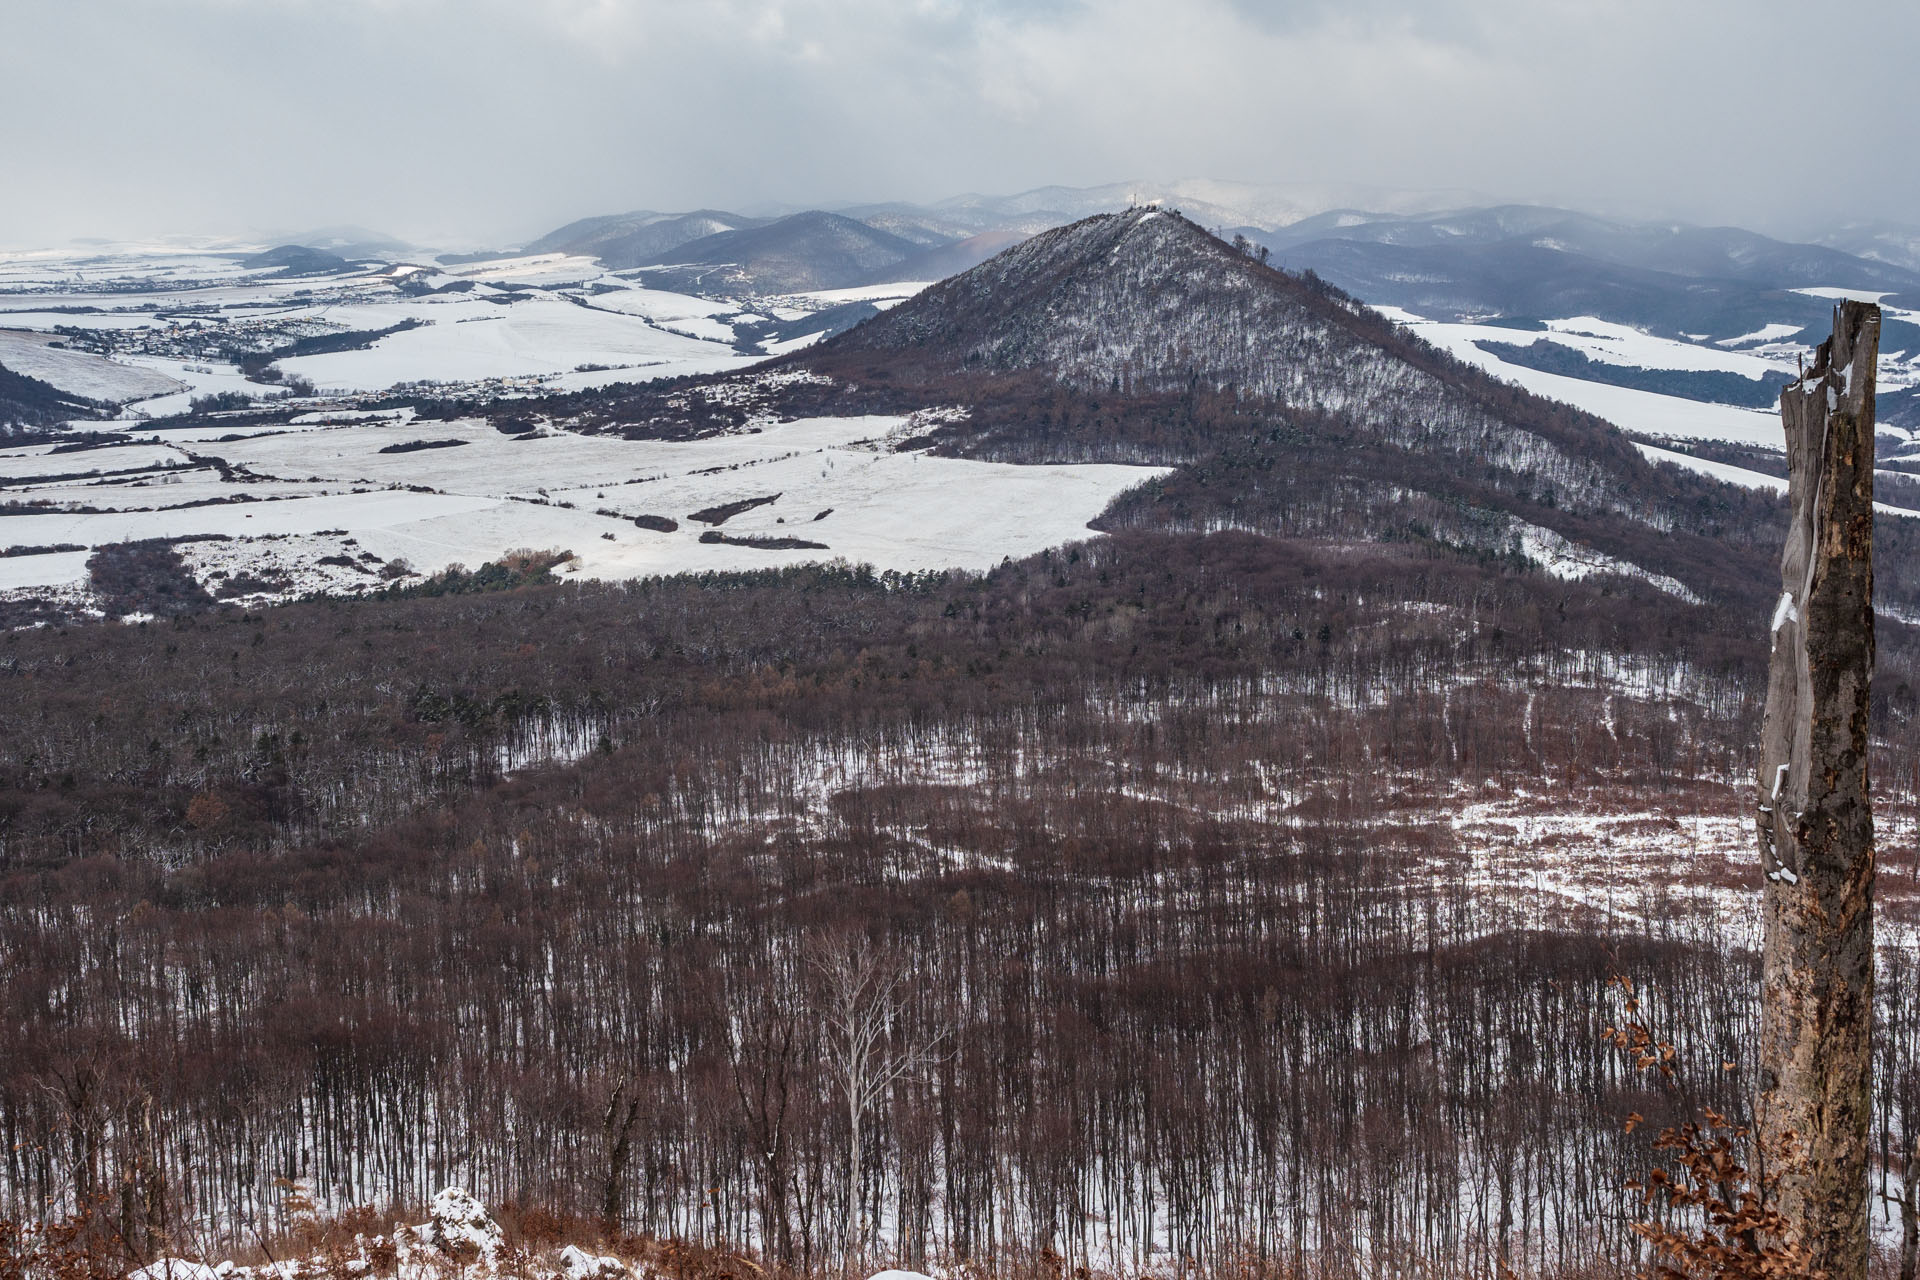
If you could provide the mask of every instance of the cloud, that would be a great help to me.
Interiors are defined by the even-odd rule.
[[[0,203],[0,243],[51,243],[79,235],[286,230],[350,220],[437,242],[517,241],[575,216],[615,209],[834,203],[1179,176],[1460,188],[1630,213],[1777,227],[1822,217],[1919,218],[1920,186],[1901,112],[1888,107],[1920,45],[1920,12],[1877,0],[1826,10],[1817,29],[1780,0],[1185,0],[1179,5],[1132,0],[198,0],[12,0],[0,74],[9,199]]]

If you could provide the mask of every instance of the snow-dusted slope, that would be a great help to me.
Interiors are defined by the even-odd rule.
[[[69,350],[52,345],[54,339],[47,335],[0,329],[0,366],[44,382],[65,393],[85,399],[116,404],[167,394],[181,389],[183,384],[158,371],[111,360],[88,352]]]
[[[1504,413],[1487,398],[1491,389],[1397,335],[1379,316],[1239,254],[1183,217],[1150,208],[1096,217],[1039,235],[826,344],[817,362],[881,352],[930,374],[1031,370],[1088,392],[1175,394],[1197,387],[1348,422],[1397,447],[1467,453],[1549,481],[1565,495],[1597,498],[1607,481],[1597,459],[1632,466],[1629,450],[1600,429],[1550,430],[1544,420]]]
[[[619,579],[693,571],[754,569],[835,559],[893,570],[980,569],[1095,534],[1087,526],[1123,489],[1165,475],[1164,469],[1110,465],[1020,466],[930,456],[894,446],[922,429],[899,417],[801,419],[687,442],[637,441],[557,433],[512,439],[479,419],[434,423],[350,414],[339,420],[219,439],[51,453],[42,445],[0,450],[0,498],[46,506],[5,520],[0,548],[85,547],[152,538],[195,539],[182,553],[211,590],[243,576],[278,585],[247,598],[376,588],[380,564],[399,559],[419,573],[488,562],[522,546],[573,551],[566,572],[588,578]],[[87,551],[0,555],[0,591],[73,586],[85,582]],[[695,515],[748,500],[757,504],[716,524]],[[635,516],[673,523],[670,531],[635,523]],[[407,448],[425,439],[441,447]]]

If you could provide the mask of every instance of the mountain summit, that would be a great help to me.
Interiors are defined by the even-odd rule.
[[[1604,471],[1644,470],[1623,436],[1598,420],[1533,399],[1408,337],[1378,314],[1315,279],[1277,271],[1168,210],[1139,209],[1090,218],[1034,237],[825,343],[807,361],[827,373],[881,361],[894,366],[895,379],[1032,371],[1076,391],[1148,397],[1206,392],[1244,404],[1260,403],[1297,426],[1363,430],[1380,443],[1429,451],[1440,448],[1512,467],[1568,497],[1606,488]]]
[[[1014,461],[1085,460],[1174,464],[1177,474],[1117,504],[1105,524],[1245,529],[1287,536],[1429,543],[1556,564],[1570,576],[1611,572],[1644,578],[1678,594],[1746,594],[1750,577],[1747,496],[1648,463],[1620,431],[1590,414],[1534,396],[1444,354],[1317,277],[1279,271],[1170,210],[1131,209],[1044,232],[789,360],[840,381],[967,407],[966,418],[933,432],[935,448]]]

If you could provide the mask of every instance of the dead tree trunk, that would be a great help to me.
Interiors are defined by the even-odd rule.
[[[1867,1224],[1870,1039],[1872,1009],[1874,846],[1869,790],[1868,722],[1874,655],[1872,560],[1875,371],[1880,319],[1878,307],[1849,301],[1836,308],[1834,331],[1803,378],[1782,393],[1792,515],[1782,559],[1783,592],[1774,613],[1769,689],[1757,787],[1765,904],[1760,1127],[1780,1208],[1829,1280],[1865,1280],[1868,1257]]]
[[[610,1096],[603,1123],[607,1155],[607,1167],[602,1189],[602,1228],[609,1240],[616,1240],[623,1228],[627,1174],[631,1156],[631,1141],[640,1106],[639,1099],[628,1094],[629,1080],[623,1077]]]

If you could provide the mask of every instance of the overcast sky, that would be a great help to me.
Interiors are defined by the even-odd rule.
[[[835,204],[1174,177],[1475,189],[1491,196],[1790,232],[1843,216],[1920,223],[1920,139],[1910,78],[1920,63],[1920,4],[1904,0],[1158,0],[60,0],[0,0],[0,244],[60,244],[79,236],[266,233],[353,222],[434,245],[516,243],[580,215],[629,209]]]

